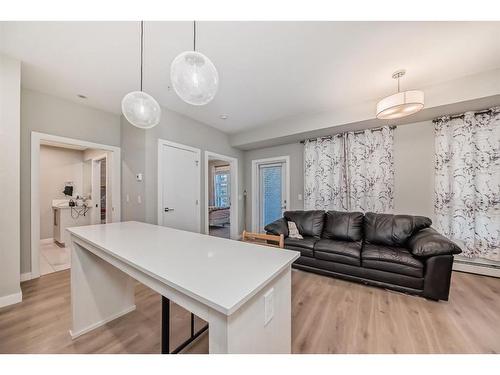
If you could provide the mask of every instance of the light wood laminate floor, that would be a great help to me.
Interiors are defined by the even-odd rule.
[[[295,270],[292,277],[293,343],[293,353],[500,353],[500,279],[453,272],[450,302],[437,302]],[[70,271],[61,271],[22,283],[23,303],[0,309],[0,353],[160,353],[161,297],[143,285],[137,284],[136,291],[137,310],[75,340],[71,340],[68,331],[70,324]],[[189,313],[176,305],[172,305],[171,345],[176,346],[189,335]],[[204,333],[197,341],[184,351],[188,353],[208,353],[208,336]],[[203,321],[197,320],[197,327],[202,327]]]

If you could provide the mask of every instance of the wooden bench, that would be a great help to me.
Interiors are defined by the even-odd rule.
[[[242,242],[248,242],[256,244],[260,244],[266,246],[281,248],[284,248],[284,238],[283,234],[279,235],[273,235],[257,233],[243,231],[242,238]]]

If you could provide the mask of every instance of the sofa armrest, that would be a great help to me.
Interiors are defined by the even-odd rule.
[[[283,237],[288,237],[289,233],[288,228],[288,222],[285,218],[281,218],[265,226],[264,229],[268,234],[279,235],[283,234],[285,236]]]
[[[453,255],[438,255],[429,257],[426,261],[426,269],[424,279],[424,284],[423,297],[436,300],[448,300],[450,288],[453,263]]]
[[[432,228],[426,228],[419,231],[410,237],[408,241],[408,247],[414,256],[423,257],[427,257],[441,255],[449,255],[458,254],[462,252],[459,246],[442,235]]]

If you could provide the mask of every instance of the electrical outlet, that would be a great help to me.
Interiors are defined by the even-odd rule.
[[[303,197],[302,194],[298,194],[298,200],[301,201],[302,201]]]
[[[142,182],[143,180],[143,175],[142,173],[138,173],[137,175],[136,173],[136,181],[138,182]]]
[[[267,292],[265,293],[264,298],[265,311],[264,312],[264,325],[267,325],[272,319],[274,315],[274,289],[272,288]]]

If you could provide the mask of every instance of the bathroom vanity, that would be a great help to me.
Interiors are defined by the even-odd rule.
[[[68,235],[65,228],[87,225],[91,224],[90,216],[92,208],[90,207],[81,206],[69,207],[69,200],[54,200],[52,205],[53,215],[53,237],[55,242],[64,246],[67,241]]]

